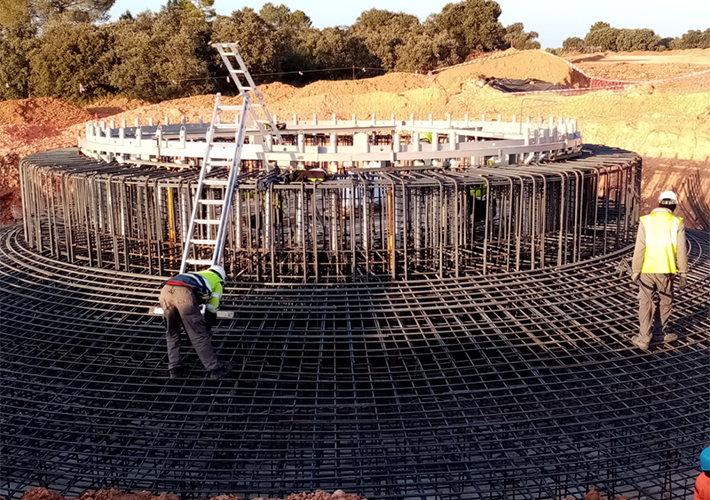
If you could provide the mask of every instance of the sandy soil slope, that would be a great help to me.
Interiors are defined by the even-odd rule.
[[[710,200],[710,72],[664,83],[644,84],[578,94],[536,94],[521,96],[504,94],[480,85],[480,77],[536,78],[583,87],[589,79],[562,59],[537,51],[506,51],[476,59],[469,63],[430,75],[397,73],[357,81],[322,81],[300,88],[275,82],[261,87],[270,110],[282,121],[292,120],[293,116],[329,118],[334,114],[342,119],[350,119],[351,115],[408,118],[413,114],[417,117],[443,119],[450,113],[454,119],[461,119],[468,113],[473,120],[485,113],[488,119],[533,116],[576,117],[586,142],[603,144],[635,151],[645,158],[643,193],[647,203],[653,203],[658,191],[674,187],[679,190],[692,177],[693,191]],[[214,102],[214,95],[202,95],[154,104],[122,98],[103,100],[82,108],[51,98],[0,102],[0,222],[11,222],[21,214],[17,166],[20,158],[33,152],[75,145],[79,135],[83,135],[86,121],[100,119],[133,125],[135,119],[178,122],[183,115],[190,123],[210,116]],[[642,80],[686,74],[710,68],[710,49],[654,53],[586,54],[569,58],[589,74],[628,80]],[[703,220],[710,220],[710,214],[694,213],[703,208],[698,204],[686,204],[683,210],[690,227],[702,227]],[[238,104],[241,98],[223,97],[224,104]]]

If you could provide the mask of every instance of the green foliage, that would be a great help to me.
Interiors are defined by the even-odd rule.
[[[501,8],[497,2],[490,0],[464,0],[463,2],[446,4],[441,13],[430,16],[429,20],[435,27],[437,31],[448,31],[457,44],[457,52],[460,59],[464,59],[474,51],[487,51],[505,48],[506,44],[505,39],[506,30],[498,20],[501,14]]]
[[[531,50],[540,49],[540,43],[534,40],[539,37],[538,33],[533,31],[528,33],[525,32],[523,23],[515,23],[505,28],[506,32],[504,38],[509,47],[519,50]]]
[[[584,42],[585,48],[593,50],[616,51],[636,51],[663,50],[668,46],[668,42],[661,39],[653,30],[647,29],[620,29],[612,28],[608,23],[598,22],[591,26],[589,33],[585,37]],[[575,49],[578,43],[575,39]]]
[[[420,32],[421,26],[418,18],[412,15],[401,13],[395,13],[385,10],[371,9],[362,13],[350,30],[351,35],[361,39],[371,54],[377,58],[378,62],[376,66],[389,70],[393,70],[397,63],[397,51],[398,47],[405,44],[405,37],[412,31]]]
[[[583,51],[585,48],[585,41],[578,37],[569,37],[563,41],[563,46],[562,48],[566,51]]]
[[[30,65],[28,55],[33,47],[36,31],[31,22],[31,15],[28,0],[0,0],[0,99],[17,99],[29,97],[29,87]]]
[[[34,42],[32,36],[34,31],[30,25],[15,25],[7,28],[3,26],[0,30],[0,74],[0,100],[28,98],[29,94],[30,66],[28,55]]]
[[[55,24],[48,29],[37,39],[37,44],[30,57],[30,80],[32,96],[50,96],[73,100],[89,99],[102,96],[115,90],[106,82],[105,75],[113,61],[107,29],[96,27],[86,23],[80,24]]]
[[[617,41],[620,31],[619,29],[607,27],[609,28],[600,28],[590,31],[585,37],[584,41],[586,46],[597,50],[608,51],[617,51]],[[599,24],[607,24],[605,23],[596,23]]]
[[[696,30],[690,30],[681,36],[674,39],[669,42],[669,48],[673,50],[677,50],[699,48],[710,48],[710,28],[704,31]]]
[[[656,50],[656,47],[661,43],[661,38],[655,34],[653,30],[647,29],[623,29],[618,32],[616,43],[616,50],[619,51]]]
[[[212,19],[214,0],[171,0],[157,13],[146,12],[134,17],[128,10],[114,23],[98,25],[115,0],[0,0],[0,99],[11,99],[33,96],[55,96],[73,100],[89,99],[113,93],[154,101],[214,91],[234,92],[234,85],[214,76],[226,74],[222,62],[208,42],[238,42],[241,55],[258,83],[275,80],[301,84],[320,78],[349,78],[351,73],[341,68],[374,68],[399,71],[424,71],[461,62],[472,53],[513,47],[519,50],[539,49],[538,33],[525,31],[523,23],[514,23],[504,28],[498,20],[501,14],[501,6],[493,0],[464,0],[449,4],[422,23],[413,15],[374,8],[363,12],[352,26],[315,29],[306,13],[281,4],[265,3],[259,12],[246,8]],[[595,22],[584,38],[570,37],[563,42],[563,50],[660,50],[710,47],[710,30],[690,30],[681,37],[662,39],[649,29],[617,29],[604,22]],[[358,70],[359,77],[372,75]]]
[[[108,16],[108,12],[114,4],[115,0],[30,0],[33,12],[36,16],[36,20],[41,27],[52,24],[73,23],[88,23],[107,20]]]
[[[439,67],[451,65],[461,62],[458,52],[458,46],[455,39],[446,31],[442,32],[423,31],[419,33],[411,33],[405,37],[405,43],[397,47],[397,62],[394,70],[401,71],[428,71]]]
[[[254,74],[276,72],[280,70],[278,52],[279,44],[274,27],[262,19],[252,8],[246,8],[233,12],[231,16],[217,16],[212,26],[212,42],[219,43],[239,42],[239,51],[250,72]],[[218,55],[213,62],[218,63]]]
[[[599,21],[595,23],[590,27],[589,33],[592,33],[596,31],[607,29],[611,28],[611,25],[608,23]]]
[[[139,15],[134,21],[127,19],[109,25],[114,56],[112,66],[107,69],[109,83],[120,93],[130,97],[156,101],[212,91],[211,81],[205,79],[209,76],[207,60],[203,57],[208,53],[209,26],[201,12],[193,8],[169,5],[156,14],[147,12]]]
[[[326,28],[322,30],[311,29],[302,34],[299,45],[299,51],[302,57],[309,62],[309,66],[315,69],[341,68],[353,66],[362,67],[370,67],[378,63],[377,59],[367,49],[360,38],[352,36],[348,31],[340,28]]]

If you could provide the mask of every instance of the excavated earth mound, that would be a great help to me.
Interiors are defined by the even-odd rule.
[[[503,53],[474,60],[463,65],[442,71],[436,78],[437,83],[450,92],[455,93],[462,90],[465,83],[478,76],[500,78],[523,79],[537,79],[550,82],[563,84],[570,87],[580,88],[589,87],[589,78],[577,71],[562,59],[540,51],[519,51],[511,50]]]
[[[0,102],[0,125],[24,124],[51,125],[57,128],[63,128],[92,119],[92,114],[87,110],[74,106],[56,98],[44,97],[45,98],[14,100]]]
[[[21,500],[181,500],[181,496],[174,494],[170,494],[163,492],[158,495],[154,495],[147,491],[141,491],[130,494],[114,489],[103,489],[95,491],[86,491],[75,497],[65,497],[53,491],[43,488],[34,488],[23,494]],[[320,490],[310,493],[298,493],[289,495],[282,500],[367,500],[358,495],[345,493],[341,490],[337,490],[331,494]],[[238,496],[227,494],[200,500],[243,500],[243,498]],[[255,500],[279,500],[281,499],[263,498],[256,498]]]
[[[309,120],[315,114],[321,119],[330,119],[334,113],[339,119],[350,119],[354,113],[362,120],[374,113],[378,119],[389,119],[393,113],[400,120],[414,114],[417,119],[445,119],[448,112],[457,120],[468,114],[475,120],[485,113],[489,119],[531,116],[535,119],[561,116],[576,118],[585,141],[634,151],[646,158],[676,159],[672,176],[663,175],[664,182],[677,187],[687,181],[683,162],[693,162],[692,177],[697,179],[697,198],[708,198],[710,186],[710,73],[665,83],[597,91],[579,95],[541,94],[521,96],[506,94],[478,85],[480,76],[516,78],[531,78],[583,87],[589,82],[562,59],[540,51],[516,51],[512,50],[483,57],[433,76],[398,73],[354,81],[321,81],[299,89],[279,82],[261,86],[268,106],[280,121],[291,121],[294,114]],[[214,95],[202,95],[142,106],[140,101],[117,98],[94,102],[84,110],[53,98],[0,102],[0,200],[2,204],[0,223],[11,221],[10,207],[19,208],[18,158],[34,152],[76,145],[76,137],[84,134],[84,121],[97,117],[120,124],[123,119],[131,127],[137,118],[146,124],[150,118],[154,123],[177,122],[184,116],[189,123],[210,118],[214,104]],[[649,75],[664,76],[665,66],[692,64],[695,70],[707,68],[707,51],[669,51],[664,53],[600,54],[587,54],[569,58],[574,64],[591,65],[599,70],[589,74],[628,80],[639,79],[647,66],[660,70]],[[696,213],[683,213],[691,227],[702,228],[702,216]],[[658,186],[644,183],[643,198],[653,201]],[[656,177],[657,162],[646,163],[645,178]],[[223,96],[223,104],[240,105],[241,98]],[[613,66],[615,72],[603,73]],[[224,121],[234,119],[227,114]]]

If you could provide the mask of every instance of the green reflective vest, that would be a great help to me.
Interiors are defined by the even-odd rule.
[[[223,290],[222,280],[218,274],[208,270],[204,271],[200,271],[196,273],[206,279],[210,286],[211,290],[211,295],[210,299],[206,304],[207,310],[215,314],[218,309]]]

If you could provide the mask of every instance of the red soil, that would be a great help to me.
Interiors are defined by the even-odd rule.
[[[155,495],[147,491],[142,491],[134,493],[124,493],[118,490],[112,489],[107,490],[103,489],[96,491],[86,491],[75,497],[66,497],[45,488],[36,488],[28,491],[22,496],[21,500],[182,500],[179,496],[174,494],[162,493]],[[331,494],[317,489],[314,493],[298,493],[289,495],[284,500],[367,500],[358,495],[345,493],[341,490],[337,490]],[[203,500],[242,500],[242,497],[231,495],[222,495]],[[279,500],[281,499],[260,498],[254,500]]]

